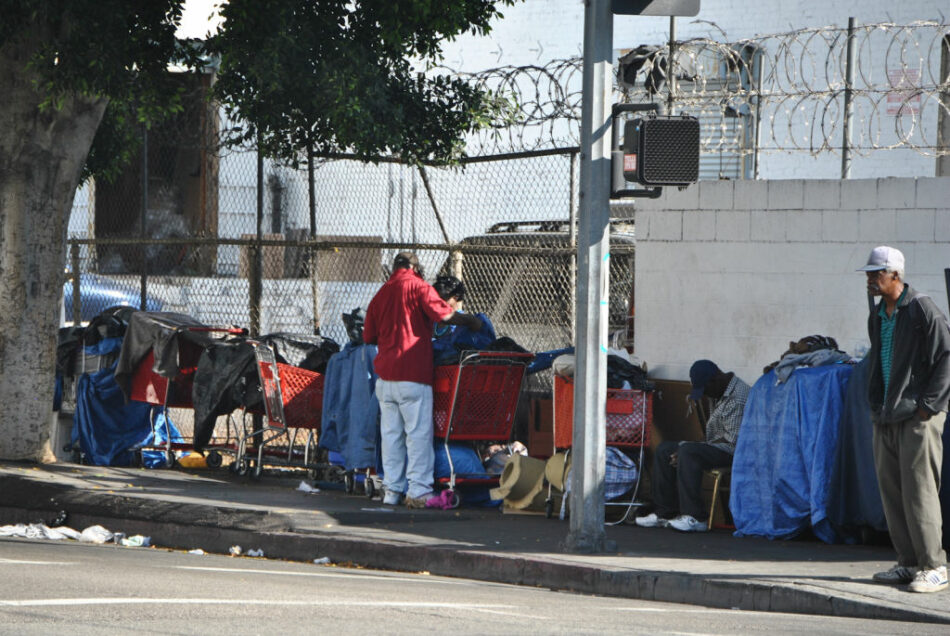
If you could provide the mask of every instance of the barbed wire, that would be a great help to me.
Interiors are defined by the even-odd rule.
[[[673,43],[672,63],[669,43],[640,46],[621,57],[615,87],[620,102],[670,102],[675,112],[695,114],[703,120],[702,152],[712,152],[726,146],[741,154],[764,151],[823,153],[840,151],[844,125],[844,94],[849,88],[853,105],[851,149],[860,154],[905,147],[926,156],[947,155],[950,151],[938,144],[938,112],[950,117],[950,81],[941,67],[941,54],[948,46],[948,24],[924,21],[903,25],[887,23],[858,25],[851,36],[853,51],[852,83],[848,86],[848,29],[839,27],[810,28],[730,42],[699,38]],[[457,73],[445,66],[437,70],[461,76],[516,105],[505,119],[469,137],[468,154],[490,154],[575,145],[579,142],[579,123],[582,97],[582,58],[553,60],[544,66],[505,66],[474,73]],[[761,128],[758,145],[743,140],[757,119]],[[728,125],[728,119],[738,119],[743,125]]]

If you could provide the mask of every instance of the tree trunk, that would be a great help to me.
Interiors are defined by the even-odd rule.
[[[65,261],[65,229],[82,168],[106,106],[106,101],[67,93],[59,108],[39,109],[44,97],[36,89],[37,75],[26,67],[36,44],[27,37],[16,37],[0,45],[0,161],[0,365],[0,459],[41,459],[48,450],[55,375],[55,349]]]

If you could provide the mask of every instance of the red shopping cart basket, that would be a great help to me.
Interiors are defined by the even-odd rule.
[[[470,351],[462,354],[459,365],[437,366],[433,395],[433,412],[434,436],[444,439],[444,448],[451,475],[438,481],[454,491],[457,484],[497,485],[498,476],[485,474],[460,476],[456,474],[449,446],[450,440],[481,441],[509,441],[521,387],[527,365],[534,359],[533,354],[516,352]],[[453,505],[458,505],[458,497],[455,493]]]
[[[249,472],[253,478],[258,479],[262,476],[264,463],[289,467],[296,467],[314,470],[322,465],[316,461],[319,454],[317,445],[321,420],[324,378],[322,374],[295,366],[277,362],[273,349],[268,345],[254,341],[247,341],[254,349],[262,395],[264,420],[261,426],[250,430],[245,426],[239,444],[239,450],[236,460],[237,472]],[[299,431],[306,431],[304,441],[299,443],[297,437]],[[252,455],[257,455],[252,470],[250,464]]]
[[[608,445],[620,447],[640,447],[649,445],[652,420],[652,393],[639,390],[613,389],[608,388],[606,406],[606,441]],[[573,426],[574,384],[569,380],[555,375],[554,384],[554,428],[555,448],[568,448],[572,446]]]

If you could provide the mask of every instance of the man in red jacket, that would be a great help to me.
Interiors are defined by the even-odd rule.
[[[410,252],[400,252],[394,259],[392,275],[369,303],[363,327],[363,342],[379,346],[374,365],[377,374],[376,393],[380,406],[384,497],[384,504],[397,505],[404,499],[409,508],[423,508],[432,495],[434,462],[433,437],[433,402],[432,387],[434,376],[432,341],[434,324],[441,322],[465,326],[479,332],[483,323],[476,317],[454,311],[424,279],[417,256]]]

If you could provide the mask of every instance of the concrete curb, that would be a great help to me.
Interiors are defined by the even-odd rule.
[[[239,510],[192,504],[173,504],[107,494],[91,495],[69,487],[46,486],[42,497],[31,496],[29,502],[5,489],[0,479],[0,515],[9,522],[24,523],[52,517],[62,508],[70,510],[69,524],[75,528],[98,524],[113,530],[150,536],[154,545],[174,549],[202,549],[208,552],[226,554],[231,546],[240,545],[245,549],[261,549],[267,557],[306,562],[326,556],[334,563],[349,563],[375,569],[411,572],[570,591],[576,593],[699,605],[707,607],[900,621],[950,624],[950,614],[924,611],[838,591],[832,594],[818,586],[805,584],[727,579],[676,572],[610,568],[449,547],[422,546],[383,540],[370,540],[326,534],[293,533],[289,518],[265,511]]]

